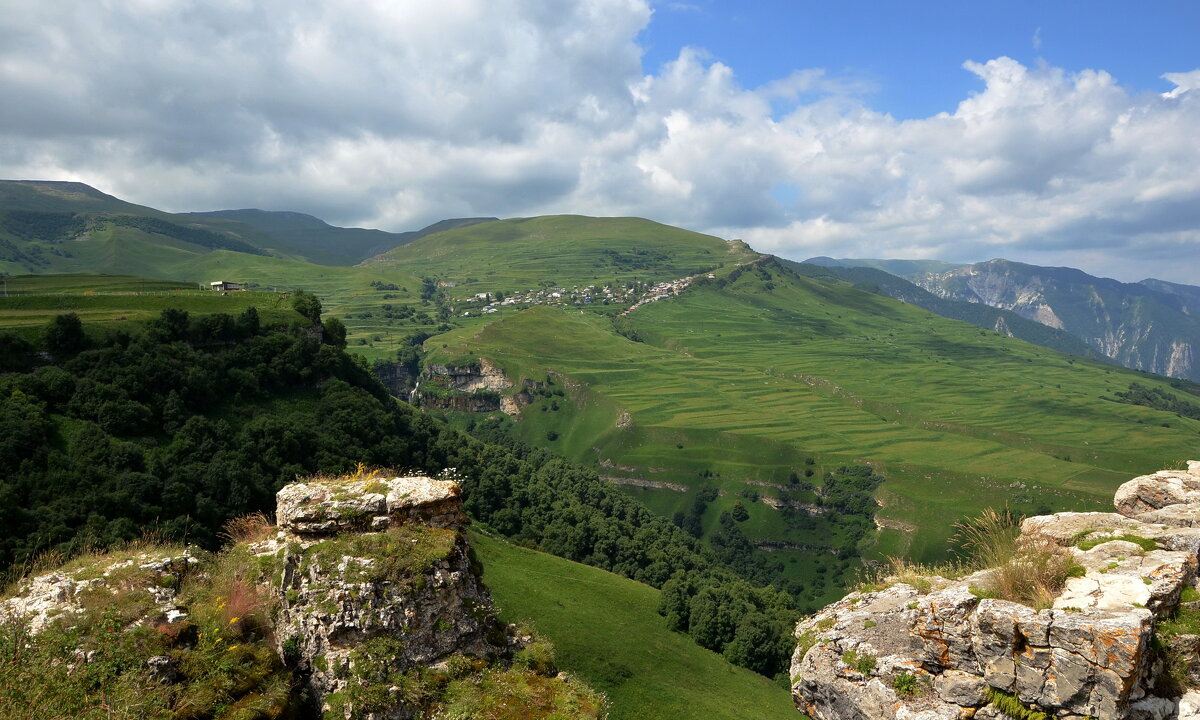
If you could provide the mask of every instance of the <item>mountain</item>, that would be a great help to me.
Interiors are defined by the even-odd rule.
[[[444,220],[417,231],[398,233],[332,226],[317,218],[299,213],[240,210],[174,214],[124,201],[79,182],[0,180],[0,271],[18,273],[104,272],[203,281],[208,278],[185,272],[205,262],[201,257],[220,250],[252,255],[278,257],[327,266],[347,266],[433,233],[492,219],[474,218]]]
[[[180,216],[197,219],[228,220],[254,227],[275,239],[276,244],[271,247],[283,253],[306,258],[315,263],[329,265],[351,265],[433,233],[496,219],[492,218],[467,218],[443,220],[417,231],[394,233],[381,230],[332,226],[320,219],[303,213],[244,209],[184,213]]]
[[[884,271],[894,275],[903,276],[932,272],[945,272],[961,266],[960,264],[934,260],[876,259],[856,259],[848,258],[836,259],[824,256],[817,256],[803,261],[803,263],[825,267],[866,267]]]
[[[940,297],[983,304],[1012,311],[1024,317],[1070,333],[1123,366],[1190,380],[1200,380],[1200,319],[1195,312],[1200,288],[1151,280],[1140,283],[1125,283],[1112,279],[1095,277],[1073,268],[1042,267],[998,259],[941,272],[929,272],[911,278],[913,282]]]
[[[1138,283],[1161,293],[1178,296],[1183,302],[1182,311],[1191,316],[1200,315],[1200,287],[1181,284],[1150,278],[1141,281]]]
[[[963,321],[1032,343],[1070,354],[1095,359],[1104,359],[1103,355],[1080,339],[1069,333],[1020,316],[1014,312],[976,303],[954,300],[938,296],[895,274],[867,266],[818,265],[781,260],[783,264],[799,274],[809,277],[843,280],[862,290],[896,299],[928,310],[944,317]]]
[[[987,330],[861,289],[831,274],[806,278],[744,244],[636,218],[594,218],[565,215],[488,221],[434,233],[353,266],[330,267],[289,258],[216,249],[151,257],[151,238],[145,239],[142,275],[173,280],[227,279],[268,288],[304,288],[320,295],[327,313],[346,325],[350,351],[393,371],[396,393],[421,379],[416,398],[461,428],[492,433],[553,452],[589,468],[755,577],[775,576],[807,608],[836,599],[860,569],[860,556],[879,560],[896,554],[928,559],[944,557],[950,521],[1005,501],[1021,512],[1099,509],[1130,470],[1190,454],[1200,423],[1171,408],[1189,408],[1189,395],[1160,378],[1063,354],[1006,336],[1034,326],[1002,313],[986,318]],[[112,316],[125,317],[114,298],[101,296]]]

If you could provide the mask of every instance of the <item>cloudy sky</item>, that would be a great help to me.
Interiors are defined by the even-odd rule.
[[[81,180],[122,198],[172,211],[246,207],[309,212],[336,224],[406,230],[453,216],[547,214],[635,215],[746,241],[786,257],[930,257],[962,262],[1002,257],[1040,264],[1068,265],[1129,281],[1151,276],[1200,285],[1200,2],[890,2],[563,0],[325,0],[0,0],[0,178]]]

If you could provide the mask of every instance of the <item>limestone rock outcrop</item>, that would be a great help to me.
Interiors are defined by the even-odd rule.
[[[362,476],[318,478],[284,487],[277,495],[277,525],[269,526],[264,518],[238,526],[241,541],[217,554],[182,549],[132,550],[80,558],[57,570],[26,580],[0,602],[0,619],[32,637],[61,621],[63,629],[120,623],[116,632],[137,632],[151,652],[140,660],[154,687],[173,686],[173,696],[199,697],[232,713],[195,717],[252,717],[240,711],[252,705],[272,708],[257,717],[320,717],[330,720],[402,720],[433,715],[455,691],[461,699],[475,692],[481,702],[526,717],[598,718],[603,715],[603,700],[581,685],[558,677],[545,648],[499,623],[467,540],[461,494],[457,483],[428,478]],[[220,658],[238,677],[210,687],[213,659]],[[104,650],[93,645],[77,649],[78,662],[89,663]]]
[[[1200,719],[1200,695],[1190,689],[1200,678],[1200,637],[1180,632],[1185,615],[1200,623],[1200,595],[1195,588],[1200,547],[1200,463],[1192,461],[1186,471],[1161,471],[1126,482],[1115,494],[1116,513],[1062,513],[1025,519],[1020,542],[1069,557],[1072,568],[1059,593],[1042,609],[995,597],[988,591],[997,570],[983,570],[963,578],[914,578],[879,589],[854,593],[799,623],[791,671],[795,704],[817,720],[1002,718],[1024,707],[1028,717],[1117,720]]]
[[[456,655],[479,658],[511,654],[510,640],[495,618],[490,598],[473,563],[463,530],[466,520],[457,483],[423,477],[318,480],[288,485],[277,494],[278,535],[250,546],[255,555],[277,562],[282,605],[275,620],[275,633],[281,655],[288,655],[308,682],[309,695],[323,710],[361,718],[366,688],[383,678],[437,665]],[[401,720],[413,714],[397,689],[395,702],[366,714],[370,720]]]

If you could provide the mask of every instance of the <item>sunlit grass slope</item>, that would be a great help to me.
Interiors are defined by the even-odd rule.
[[[523,290],[556,284],[562,286],[597,284],[634,280],[669,280],[727,264],[732,266],[755,255],[743,244],[638,218],[599,218],[565,215],[499,220],[434,234],[379,256],[370,264],[447,279],[472,292]]]
[[[668,631],[656,610],[660,593],[651,587],[593,568],[513,545],[474,531],[470,540],[484,567],[484,577],[504,621],[530,625],[554,643],[560,668],[585,679],[593,687],[606,693],[611,702],[611,720],[659,720],[666,718],[789,720],[804,717],[794,709],[788,692],[762,676],[728,664],[721,656],[699,647],[685,635]]]
[[[429,342],[437,357],[488,356],[513,374],[542,380],[549,369],[562,373],[571,399],[554,412],[541,400],[526,408],[516,430],[523,436],[614,475],[650,483],[713,484],[726,491],[705,517],[708,523],[742,491],[775,494],[765,483],[782,483],[813,457],[817,483],[824,469],[849,461],[869,461],[889,478],[878,494],[885,527],[875,553],[909,553],[926,559],[943,554],[951,523],[986,506],[1009,503],[1019,510],[1106,509],[1116,484],[1200,451],[1200,422],[1110,400],[1133,380],[1152,385],[1164,382],[1132,371],[1076,359],[844,286],[817,283],[770,265],[722,287],[715,282],[633,312],[628,325],[646,342],[633,342],[614,333],[608,319],[538,307],[481,328],[463,328]],[[759,503],[747,502],[751,515],[746,532],[757,539],[805,543],[804,528]],[[689,506],[692,493],[661,487],[632,490],[665,515]]]
[[[6,279],[8,295],[0,296],[0,329],[11,330],[31,340],[40,334],[53,317],[61,314],[74,313],[92,329],[127,329],[159,315],[166,308],[176,308],[197,314],[225,313],[236,316],[252,305],[258,310],[262,322],[283,324],[302,319],[291,308],[289,296],[267,292],[234,292],[226,294],[195,290],[195,284],[116,275],[69,274],[65,275],[26,275]]]

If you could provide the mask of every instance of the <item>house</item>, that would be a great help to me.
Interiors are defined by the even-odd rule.
[[[241,284],[227,281],[214,281],[210,283],[211,290],[215,291],[219,291],[242,290],[243,288]]]

